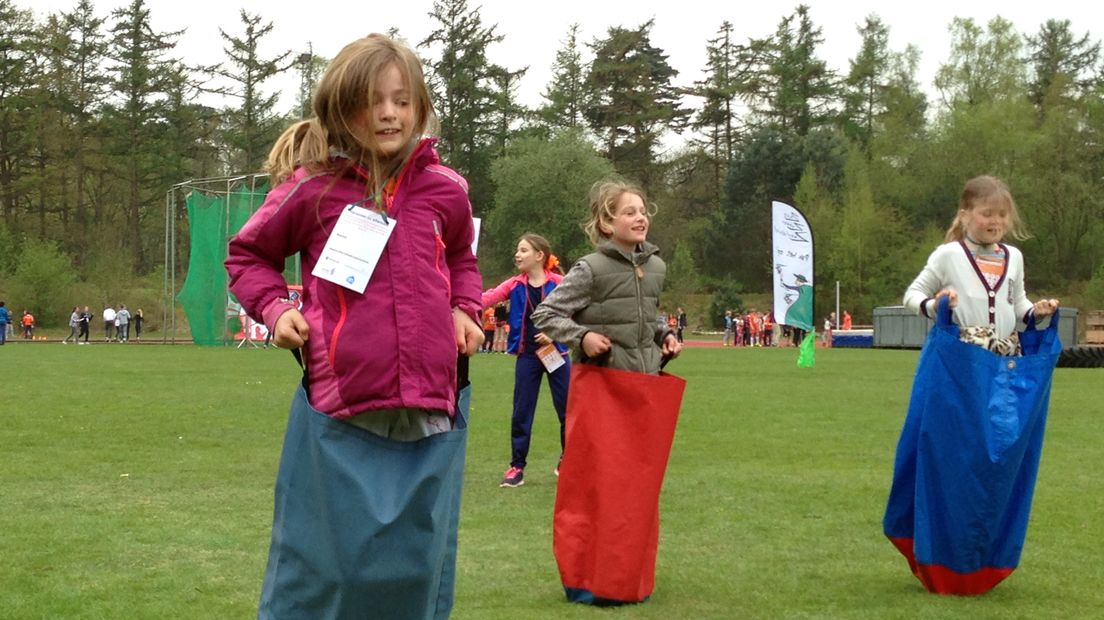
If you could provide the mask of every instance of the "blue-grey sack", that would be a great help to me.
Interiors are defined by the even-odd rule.
[[[471,387],[466,385],[459,393],[454,429],[412,442],[391,441],[348,423],[331,418],[310,406],[304,387],[300,386],[292,404],[276,484],[272,538],[258,615],[259,619],[403,619],[447,619],[453,603],[457,536]]]

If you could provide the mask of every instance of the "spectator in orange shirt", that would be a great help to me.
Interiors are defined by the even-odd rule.
[[[29,311],[25,310],[22,317],[23,335],[24,339],[33,339],[33,333],[35,325],[35,318]]]
[[[773,338],[773,332],[775,324],[772,310],[763,314],[763,328],[761,336],[762,345],[768,347],[772,346]]]
[[[485,338],[482,347],[480,351],[485,353],[493,351],[495,332],[496,328],[495,307],[491,306],[484,309],[482,316],[482,327],[484,331]]]

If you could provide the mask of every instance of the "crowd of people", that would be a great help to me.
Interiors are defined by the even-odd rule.
[[[727,309],[723,318],[724,329],[722,340],[722,347],[771,347],[798,346],[806,334],[805,330],[777,322],[772,311],[760,312],[753,308],[744,313]],[[837,321],[835,312],[830,312],[824,321],[821,333],[821,345],[827,347],[831,346],[833,332],[838,329],[850,330],[853,326],[850,313],[844,310],[842,323]]]
[[[722,338],[722,347],[760,347],[787,346],[787,342],[792,342],[796,346],[804,335],[804,330],[786,325],[777,322],[772,311],[760,312],[752,307],[746,314],[727,309],[724,316],[724,330]]]
[[[484,342],[480,349],[480,353],[507,353],[507,344],[509,328],[509,299],[485,308],[482,313],[482,324],[484,332]]]
[[[798,346],[805,334],[804,330],[777,322],[772,311],[762,312],[752,308],[745,313],[731,310],[725,311],[722,347],[775,347]],[[505,300],[485,307],[481,316],[481,321],[485,338],[479,353],[509,353],[507,343],[510,330],[510,299]],[[683,343],[685,331],[688,327],[688,317],[683,307],[677,307],[676,311],[669,313],[660,307],[656,319],[657,325],[665,327],[674,333],[678,342]],[[852,330],[852,315],[846,310],[841,313],[842,317],[838,322],[834,311],[825,317],[820,334],[821,346],[830,347],[835,330]]]
[[[140,341],[144,319],[143,309],[138,309],[132,314],[125,304],[119,304],[117,308],[106,304],[102,314],[104,342],[129,342],[133,333],[133,338]],[[35,332],[37,328],[36,318],[30,310],[23,310],[21,316],[16,319],[7,307],[5,301],[0,300],[0,345],[5,344],[8,339],[13,338],[17,320],[23,340],[36,340]],[[73,306],[68,320],[69,334],[61,340],[61,344],[88,344],[94,319],[90,306]]]
[[[131,326],[133,325],[135,339],[141,341],[142,322],[144,321],[143,310],[139,308],[132,314],[125,304],[121,304],[116,308],[106,304],[102,313],[105,342],[129,342],[131,333]],[[87,305],[84,309],[84,314],[90,319]],[[85,341],[87,341],[87,333],[85,333]]]

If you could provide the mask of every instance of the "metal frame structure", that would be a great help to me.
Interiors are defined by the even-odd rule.
[[[177,270],[176,229],[178,205],[184,204],[189,194],[194,191],[222,196],[228,196],[246,183],[251,193],[256,193],[257,186],[269,178],[267,172],[229,176],[192,179],[175,184],[166,192],[165,225],[165,268],[162,303],[163,321],[163,342],[177,343],[176,333],[177,297],[178,290],[176,274]],[[226,208],[224,214],[228,229],[230,209]],[[228,317],[224,317],[224,336],[227,332]],[[224,294],[228,294],[229,290],[224,290]]]

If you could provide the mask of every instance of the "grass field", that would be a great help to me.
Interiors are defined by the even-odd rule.
[[[473,363],[474,399],[460,534],[456,619],[595,618],[1100,618],[1104,607],[1104,442],[1104,372],[1057,369],[1033,513],[1020,569],[990,594],[970,599],[928,595],[881,532],[880,521],[916,358],[916,351],[818,350],[815,369],[797,370],[795,350],[690,349],[670,367],[689,382],[662,500],[662,529],[655,595],[643,605],[604,610],[565,604],[550,546],[558,436],[547,390],[542,395],[524,488],[500,489],[497,485],[508,462],[513,359],[500,355],[479,356]],[[297,366],[285,351],[130,345],[62,346],[53,343],[0,346],[0,618],[254,618],[270,532],[272,486]]]

